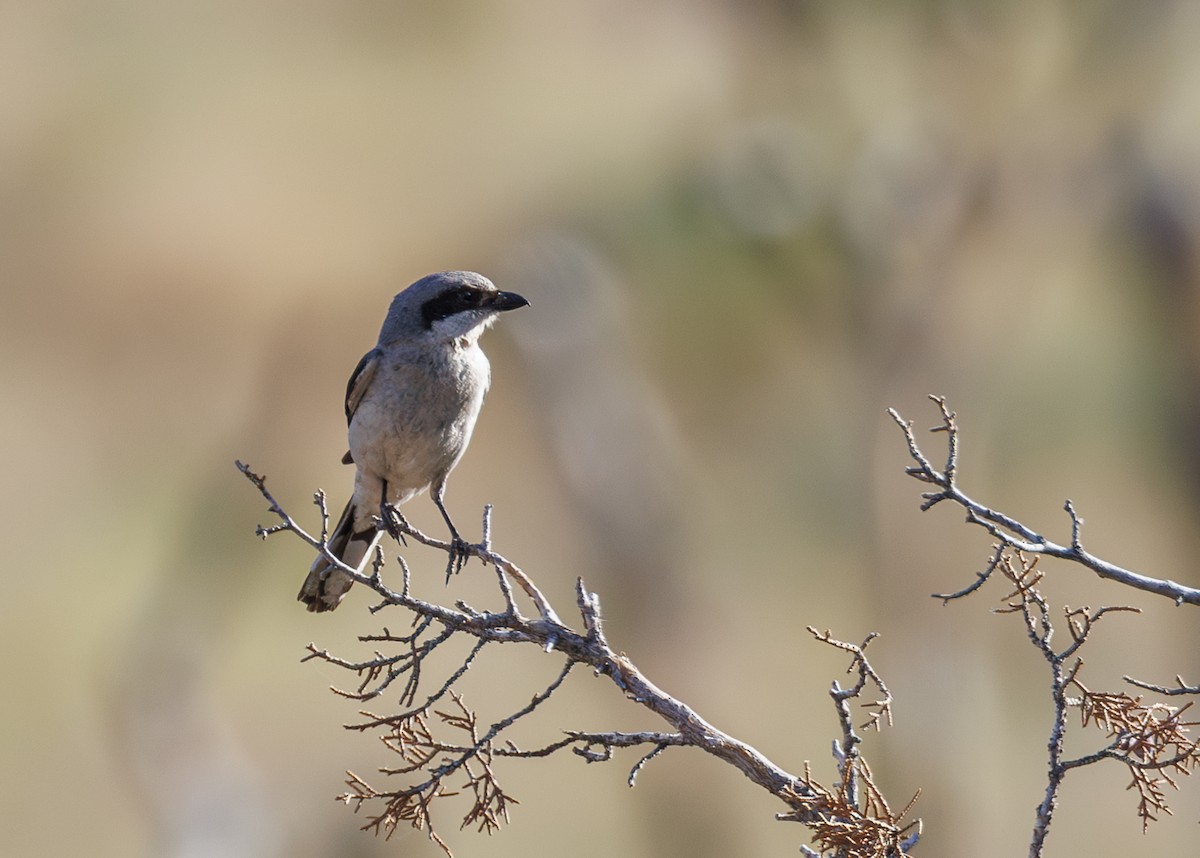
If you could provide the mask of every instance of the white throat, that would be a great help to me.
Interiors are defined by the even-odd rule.
[[[460,341],[463,346],[473,345],[496,318],[496,313],[473,310],[455,314],[446,318],[434,321],[430,331],[432,339],[438,342]]]

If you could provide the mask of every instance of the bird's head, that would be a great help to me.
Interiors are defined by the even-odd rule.
[[[500,291],[488,278],[474,272],[464,271],[452,271],[432,274],[420,279],[394,297],[380,334],[380,345],[402,339],[447,342],[463,338],[473,341],[503,312],[527,306],[529,302],[517,293]]]

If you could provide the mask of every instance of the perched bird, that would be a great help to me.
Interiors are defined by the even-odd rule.
[[[465,546],[443,503],[446,481],[468,445],[490,381],[490,365],[477,340],[501,313],[529,305],[518,293],[499,291],[489,279],[474,272],[450,271],[422,277],[393,298],[376,346],[361,359],[348,381],[345,403],[350,448],[342,462],[356,465],[354,492],[328,541],[329,550],[345,564],[360,571],[382,534],[375,520],[383,518],[383,503],[399,506],[427,488],[450,530],[452,548],[449,569],[461,566]],[[312,612],[334,610],[354,582],[351,577],[320,555],[314,562],[297,598]]]

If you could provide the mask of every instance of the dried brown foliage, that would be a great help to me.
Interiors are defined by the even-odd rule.
[[[380,599],[370,611],[397,610],[405,615],[413,631],[396,635],[387,628],[358,639],[374,648],[371,659],[350,661],[310,644],[307,655],[354,675],[353,690],[333,689],[338,695],[366,703],[394,694],[400,711],[382,714],[364,709],[349,729],[377,733],[399,764],[378,769],[383,778],[400,780],[399,788],[380,788],[350,771],[340,800],[368,817],[363,828],[388,837],[405,824],[423,832],[449,856],[451,852],[434,819],[455,795],[466,804],[458,825],[491,834],[509,821],[509,809],[519,802],[500,786],[495,767],[501,758],[534,760],[568,748],[588,763],[611,761],[622,748],[642,749],[627,776],[631,787],[647,764],[672,747],[695,747],[735,767],[786,805],[778,819],[806,824],[823,853],[802,847],[808,855],[827,854],[841,858],[900,858],[919,837],[919,823],[900,824],[913,802],[894,814],[861,757],[851,704],[867,715],[863,726],[876,729],[891,721],[891,694],[863,653],[874,633],[858,646],[809,629],[818,640],[849,654],[856,681],[845,690],[834,681],[831,692],[843,736],[836,744],[837,786],[828,789],[815,780],[807,763],[802,777],[788,773],[748,744],[720,730],[649,681],[627,656],[610,648],[604,632],[598,596],[576,580],[578,628],[565,624],[530,577],[491,547],[490,508],[484,514],[482,543],[467,547],[467,553],[495,570],[500,609],[479,610],[460,601],[451,606],[422,600],[411,592],[408,566],[400,558],[401,586],[397,591],[384,583],[384,555],[378,551],[368,575],[339,565]],[[669,729],[658,731],[564,731],[560,739],[533,749],[521,749],[505,735],[511,726],[542,708],[580,664],[611,680],[611,687],[664,719]],[[455,686],[479,661],[479,653],[497,643],[531,643],[561,666],[556,677],[519,709],[495,721],[481,720]],[[280,524],[257,528],[260,536],[289,531],[335,562],[327,547],[328,517],[323,495],[314,496],[321,515],[321,537],[308,535],[268,492],[264,479],[239,462],[239,468],[265,498]],[[438,674],[429,657],[452,641],[473,641],[454,669]],[[449,551],[451,546],[423,534],[398,516],[392,516],[387,529],[438,550]],[[527,616],[519,604],[518,589],[537,613]]]
[[[965,495],[958,484],[959,429],[956,417],[942,397],[931,397],[939,410],[942,422],[930,431],[944,433],[947,440],[947,459],[939,471],[921,450],[912,427],[893,410],[889,412],[904,433],[913,464],[905,471],[917,480],[938,487],[923,494],[922,511],[948,500],[966,510],[966,522],[982,527],[996,540],[986,564],[974,581],[957,591],[933,595],[946,603],[972,595],[997,574],[1010,585],[995,613],[1020,615],[1030,641],[1042,655],[1050,670],[1050,696],[1055,708],[1048,745],[1047,785],[1044,799],[1039,806],[1031,840],[1030,856],[1041,856],[1051,824],[1061,784],[1068,772],[1112,758],[1126,765],[1132,777],[1130,787],[1139,794],[1137,813],[1144,833],[1160,813],[1170,813],[1164,787],[1178,788],[1177,776],[1188,774],[1200,764],[1200,750],[1188,731],[1198,723],[1181,719],[1191,704],[1177,707],[1120,692],[1092,692],[1079,681],[1084,662],[1079,654],[1102,619],[1116,613],[1141,613],[1137,607],[1118,605],[1096,609],[1064,607],[1056,613],[1039,588],[1045,574],[1038,566],[1044,556],[1077,564],[1104,578],[1139,591],[1168,596],[1179,605],[1200,603],[1200,590],[1136,573],[1095,557],[1084,549],[1081,536],[1083,521],[1069,499],[1064,506],[1071,524],[1070,545],[1056,544],[1022,523]],[[1082,726],[1102,729],[1110,741],[1106,747],[1072,760],[1063,754],[1068,713],[1070,707],[1079,708]],[[1176,676],[1177,688],[1171,689],[1126,677],[1127,682],[1162,695],[1194,694],[1200,691]],[[1065,627],[1068,638],[1060,647],[1054,642],[1057,628]],[[1078,690],[1082,696],[1070,697],[1069,690]]]
[[[383,775],[414,775],[424,772],[431,775],[417,784],[393,791],[379,791],[350,771],[346,783],[351,789],[339,798],[357,811],[367,803],[383,803],[383,809],[374,813],[363,827],[389,837],[402,822],[423,831],[449,855],[449,848],[436,832],[430,814],[430,806],[437,799],[470,792],[472,800],[460,827],[474,826],[481,832],[492,833],[509,821],[508,806],[519,802],[500,788],[493,766],[494,750],[490,741],[481,739],[476,715],[464,703],[460,694],[450,691],[453,709],[412,712],[396,721],[383,737],[383,744],[404,761],[401,766],[379,769]],[[464,742],[450,743],[434,738],[430,715],[446,728],[464,734]],[[447,786],[446,779],[460,771],[464,779],[457,789]]]
[[[811,856],[827,855],[859,858],[900,858],[915,844],[921,832],[920,820],[902,823],[921,795],[918,790],[901,811],[894,813],[876,782],[859,749],[862,739],[857,733],[850,704],[855,701],[868,718],[856,728],[880,730],[883,723],[892,724],[892,696],[886,685],[866,658],[865,649],[877,636],[872,633],[859,645],[837,640],[828,631],[819,632],[810,625],[807,630],[817,640],[852,655],[846,673],[857,673],[857,682],[844,690],[836,680],[830,690],[842,730],[842,739],[836,746],[838,777],[835,788],[826,787],[813,776],[810,762],[806,761],[802,781],[810,790],[796,798],[810,819],[807,823],[819,852],[802,846],[802,853]],[[874,688],[880,696],[873,700],[862,697],[867,688]]]
[[[903,820],[919,797],[919,791],[900,812],[893,812],[877,785],[865,761],[860,758],[843,767],[843,774],[835,789],[831,790],[812,777],[810,764],[806,763],[802,780],[810,789],[810,795],[798,797],[798,801],[815,815],[816,821],[809,824],[814,842],[821,850],[815,854],[848,855],[857,858],[897,858],[906,854],[913,832],[920,829],[919,820],[904,824]],[[855,782],[861,797],[855,797]]]
[[[437,830],[430,810],[452,796],[464,796],[467,808],[459,823],[490,834],[506,823],[516,799],[502,789],[494,767],[501,758],[539,759],[567,748],[587,762],[609,762],[624,748],[643,749],[627,775],[630,787],[647,764],[672,747],[695,747],[735,767],[786,805],[776,818],[805,824],[816,848],[801,846],[804,855],[834,858],[900,858],[920,838],[920,821],[905,823],[917,795],[898,812],[891,809],[861,754],[859,729],[876,729],[891,723],[892,694],[864,655],[874,635],[855,645],[809,628],[815,639],[848,654],[855,681],[844,689],[836,680],[829,691],[843,735],[833,744],[837,775],[828,785],[817,778],[807,761],[800,776],[790,774],[749,745],[721,731],[650,682],[627,657],[613,650],[605,638],[598,597],[577,580],[578,628],[564,623],[531,578],[491,547],[490,510],[485,510],[482,542],[466,552],[494,569],[503,608],[479,611],[461,602],[448,606],[422,600],[411,594],[408,566],[398,557],[403,585],[396,591],[383,582],[383,552],[377,553],[369,575],[341,567],[381,599],[371,610],[399,609],[408,613],[412,633],[364,635],[359,640],[377,646],[371,659],[351,662],[310,645],[309,655],[355,674],[354,691],[334,690],[346,697],[364,702],[398,690],[399,712],[379,715],[365,709],[350,730],[379,731],[384,744],[401,762],[379,774],[404,780],[398,789],[378,789],[351,772],[341,799],[357,811],[368,809],[367,829],[389,836],[402,824],[423,831],[449,855],[451,851]],[[1189,733],[1199,722],[1183,720],[1191,705],[1175,706],[1122,692],[1094,692],[1081,683],[1081,652],[1104,617],[1139,611],[1132,606],[1054,609],[1041,591],[1041,557],[1067,561],[1134,590],[1168,597],[1179,605],[1200,605],[1200,590],[1133,572],[1090,554],[1081,542],[1083,521],[1069,500],[1065,505],[1072,531],[1068,544],[1055,543],[1021,522],[966,496],[958,483],[959,429],[956,417],[941,397],[931,397],[939,409],[948,455],[940,471],[921,451],[911,424],[889,411],[903,432],[913,463],[906,473],[935,488],[922,494],[924,511],[947,501],[965,510],[967,522],[985,530],[995,541],[985,567],[967,587],[934,596],[948,603],[976,593],[995,576],[1008,584],[996,613],[1017,615],[1048,667],[1054,712],[1048,745],[1046,793],[1037,810],[1029,855],[1041,856],[1066,773],[1110,759],[1126,765],[1139,798],[1137,813],[1144,829],[1169,810],[1165,792],[1200,764],[1200,749]],[[662,718],[669,728],[662,731],[565,731],[561,739],[524,751],[502,735],[516,722],[538,710],[580,663],[610,679],[614,688]],[[524,707],[492,723],[482,722],[455,687],[485,647],[511,642],[533,644],[562,665],[557,677]],[[239,462],[239,468],[264,496],[280,523],[257,529],[262,537],[289,531],[327,557],[328,516],[322,493],[314,496],[321,515],[321,536],[310,536],[274,500],[261,477]],[[1069,759],[1063,752],[1069,709],[1078,708],[1081,728],[1102,730],[1109,744],[1087,755]],[[466,638],[474,642],[455,669],[431,678],[426,659],[448,641]],[[1159,696],[1195,695],[1200,689],[1177,676],[1173,688],[1126,677],[1128,683]],[[420,533],[391,511],[386,529],[445,552],[451,546]],[[518,604],[518,590],[534,606],[536,617],[524,614]],[[1067,638],[1055,644],[1060,628]]]
[[[1190,737],[1190,728],[1198,726],[1200,722],[1183,720],[1182,716],[1192,705],[1191,701],[1180,708],[1159,702],[1145,703],[1141,695],[1133,696],[1123,692],[1091,692],[1075,677],[1073,684],[1083,695],[1074,703],[1080,709],[1081,727],[1093,726],[1105,732],[1111,743],[1099,754],[1125,763],[1132,778],[1129,788],[1137,791],[1139,799],[1137,812],[1145,832],[1158,813],[1172,814],[1166,802],[1165,785],[1179,791],[1176,777],[1188,775],[1200,765],[1200,743]]]

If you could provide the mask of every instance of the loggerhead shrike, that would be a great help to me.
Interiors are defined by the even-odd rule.
[[[428,488],[450,531],[453,549],[448,570],[461,565],[463,542],[443,503],[447,477],[459,461],[468,444],[490,382],[490,365],[477,340],[501,313],[529,305],[519,294],[500,291],[485,277],[474,272],[454,271],[428,275],[394,296],[375,347],[362,358],[350,377],[345,396],[349,449],[342,462],[356,465],[354,492],[328,541],[329,550],[349,566],[360,570],[382,535],[376,520],[383,517],[382,503],[398,506]],[[354,581],[321,555],[313,564],[297,598],[313,612],[334,610]]]

